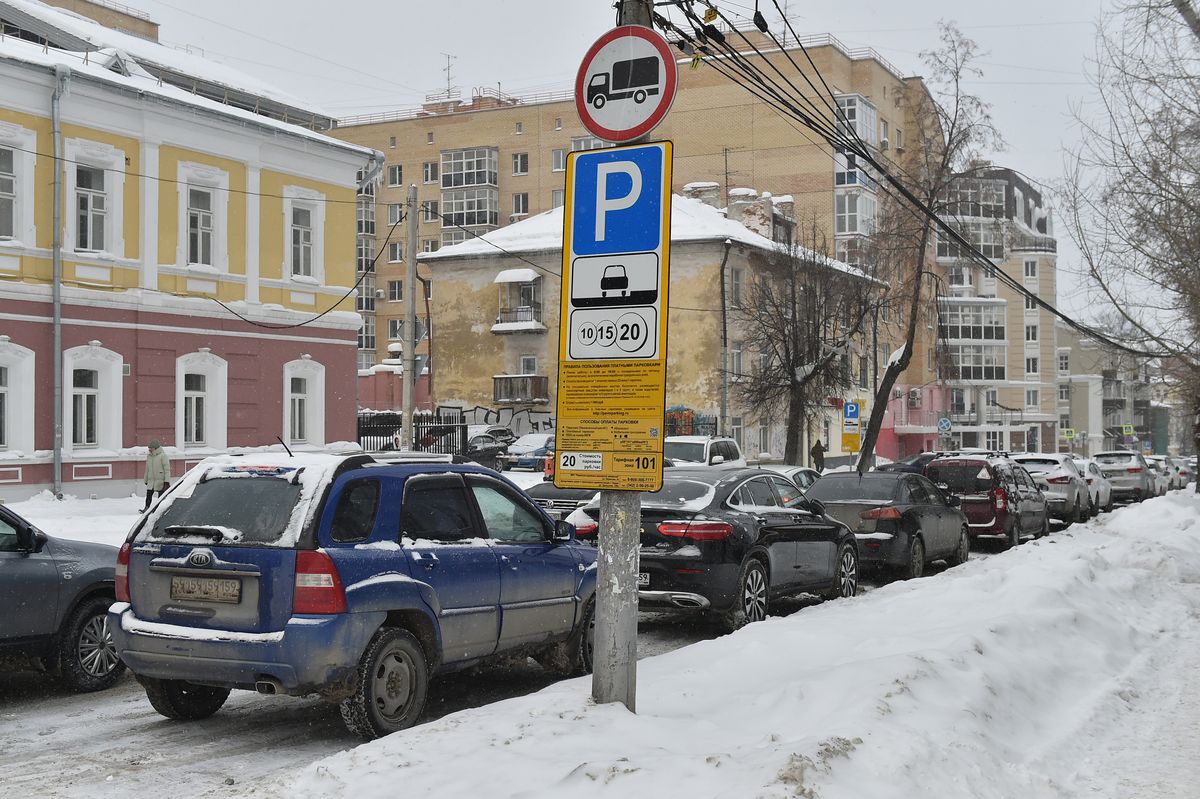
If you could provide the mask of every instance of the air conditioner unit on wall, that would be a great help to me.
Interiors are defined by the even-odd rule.
[[[893,395],[895,399],[899,399],[903,397],[904,393],[903,389],[893,389]]]
[[[917,408],[921,407],[922,401],[922,393],[919,388],[909,389],[908,396],[908,407],[913,408]]]

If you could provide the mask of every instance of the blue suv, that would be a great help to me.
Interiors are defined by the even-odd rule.
[[[120,656],[143,685],[154,708],[168,718],[189,720],[212,716],[236,687],[265,694],[318,695],[338,703],[349,730],[369,739],[411,726],[423,711],[430,675],[471,666],[492,657],[525,653],[565,675],[591,670],[596,550],[576,543],[572,526],[552,520],[526,494],[496,473],[478,466],[443,463],[384,464],[368,456],[272,455],[210,457],[188,472],[135,527],[118,555],[116,602],[110,612],[110,625]]]

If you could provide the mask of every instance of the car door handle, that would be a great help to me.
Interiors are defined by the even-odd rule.
[[[501,563],[508,566],[510,568],[515,571],[518,567],[518,561],[514,561],[506,555],[501,555],[500,558]]]
[[[426,570],[432,570],[438,563],[438,557],[433,553],[429,553],[413,552],[412,554],[414,561],[423,565]]]
[[[769,521],[768,517],[761,515],[756,514],[752,516],[756,522],[761,525],[766,525]]]

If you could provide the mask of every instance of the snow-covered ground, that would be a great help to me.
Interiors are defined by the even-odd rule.
[[[480,672],[442,681],[431,696],[433,722],[357,748],[333,709],[316,702],[238,693],[212,720],[175,724],[155,715],[131,678],[102,694],[71,695],[34,674],[0,680],[0,783],[25,796],[83,797],[114,787],[126,793],[168,791],[174,796],[393,796],[480,797],[634,796],[1017,799],[1179,799],[1200,794],[1200,507],[1197,496],[1178,492],[920,580],[875,587],[856,599],[809,606],[724,637],[644,619],[638,640],[647,639],[639,669],[638,714],[590,702],[588,678],[548,685],[538,673]],[[55,501],[42,497],[11,505],[51,534],[119,543],[137,516],[140,498]],[[508,475],[530,485],[541,475],[517,472]]]
[[[1003,799],[1196,797],[1200,776],[1200,497],[1176,492],[1013,550],[917,581],[891,584],[854,600],[828,603],[640,662],[637,712],[590,702],[588,678],[557,683],[538,693],[455,714],[323,760],[271,788],[278,796],[381,797],[394,795],[452,797],[670,796],[674,797],[970,797]]]

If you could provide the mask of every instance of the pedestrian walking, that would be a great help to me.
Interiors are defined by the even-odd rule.
[[[824,468],[824,454],[827,450],[819,438],[814,444],[810,450],[810,455],[812,458],[814,468],[819,472],[823,472]]]
[[[146,493],[145,504],[142,510],[144,512],[149,509],[154,493],[161,495],[169,487],[171,478],[170,461],[163,449],[160,441],[156,439],[150,441],[148,446],[149,450],[146,463],[145,479]]]

